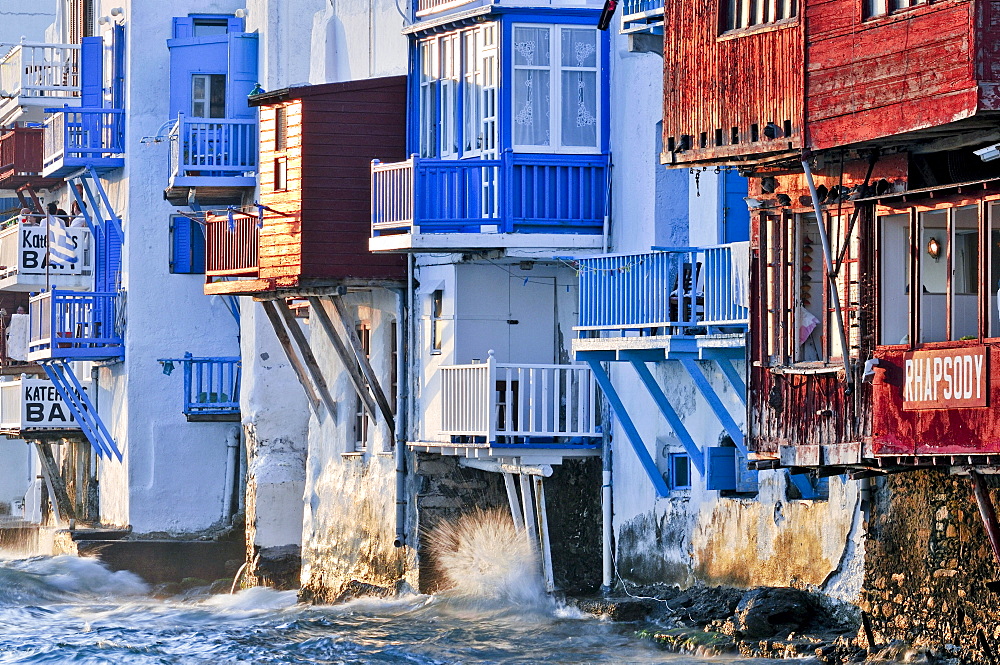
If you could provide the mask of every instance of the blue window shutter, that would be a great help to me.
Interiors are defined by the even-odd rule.
[[[183,274],[204,273],[205,259],[205,245],[204,238],[196,222],[183,216],[172,216],[170,225],[171,237],[170,273]]]
[[[120,24],[115,24],[113,31],[112,86],[112,108],[119,109],[124,109],[125,89],[125,26]]]
[[[190,17],[173,17],[173,38],[189,38],[193,36],[193,19]]]
[[[736,459],[737,468],[736,469],[736,491],[743,493],[756,493],[758,490],[758,471],[749,469],[747,458],[737,454]]]
[[[81,106],[91,108],[99,108],[103,106],[103,37],[84,37],[81,42],[80,59]]]
[[[722,171],[724,194],[724,207],[722,211],[723,243],[745,241],[749,240],[749,211],[744,199],[748,194],[748,179],[731,170]]]
[[[737,449],[733,447],[706,447],[706,489],[710,490],[731,491],[737,489]]]
[[[235,16],[227,17],[227,32],[232,33],[238,33],[244,31],[244,19]]]
[[[228,34],[229,51],[228,56],[227,105],[227,117],[235,119],[250,119],[255,118],[257,109],[248,106],[247,98],[257,82],[258,78],[258,38],[257,34],[240,32]]]

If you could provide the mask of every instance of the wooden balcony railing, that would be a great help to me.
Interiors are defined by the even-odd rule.
[[[15,46],[0,59],[0,112],[0,117],[9,116],[9,110],[22,106],[37,105],[71,104],[80,98],[79,58],[80,46],[69,44],[22,43]]]
[[[0,136],[0,184],[5,184],[6,180],[12,176],[36,176],[40,174],[42,169],[42,153],[43,129],[35,127],[14,127],[3,132]]]
[[[530,438],[588,439],[601,436],[598,428],[599,410],[594,380],[589,367],[573,365],[528,365],[496,363],[491,355],[486,364],[441,367],[442,433],[453,436],[485,437],[486,442],[495,443],[501,436],[506,443],[519,444]]]
[[[189,420],[220,420],[227,416],[239,416],[239,395],[241,371],[241,359],[237,357],[195,357],[187,352],[182,358],[164,359],[158,360],[162,365],[178,363],[182,365],[184,381],[184,406],[183,411]]]
[[[90,165],[121,166],[116,161],[124,158],[124,127],[125,115],[123,109],[85,108],[67,109],[47,109],[52,112],[45,124],[43,158],[43,175],[51,175],[63,166],[77,167]]]
[[[173,182],[182,177],[230,177],[256,171],[258,150],[257,146],[258,132],[256,119],[215,119],[189,118],[181,114],[170,132],[170,177]]]
[[[602,232],[606,201],[607,157],[602,155],[533,155],[508,152],[496,160],[444,160],[413,157],[405,162],[386,164],[375,161],[372,165],[372,236],[405,232],[436,233],[522,232],[598,234]]]
[[[674,248],[638,254],[607,255],[579,260],[579,330],[609,330],[727,326],[747,327],[749,319],[749,249],[748,242],[702,248]]]
[[[416,13],[418,17],[430,14],[461,6],[469,3],[473,0],[418,0],[417,4]]]
[[[234,212],[231,219],[228,215],[206,215],[206,277],[242,276],[257,276],[259,272],[259,232],[257,216]]]
[[[53,290],[31,297],[29,307],[30,329],[28,358],[32,361],[60,358],[87,360],[107,359],[123,356],[124,315],[119,305],[121,294],[113,292],[82,292]]]

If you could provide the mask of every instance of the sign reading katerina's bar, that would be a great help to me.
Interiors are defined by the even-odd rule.
[[[987,354],[985,345],[970,347],[916,351],[904,354],[903,410],[981,407],[987,406],[988,379]]]

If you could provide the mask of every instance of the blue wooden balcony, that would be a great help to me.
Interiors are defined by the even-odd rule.
[[[184,393],[183,412],[189,421],[240,421],[239,395],[241,372],[241,359],[237,357],[195,357],[187,352],[183,358],[165,359],[159,360],[166,375],[171,373],[176,362],[183,367]]]
[[[244,189],[255,187],[258,153],[258,132],[256,119],[216,119],[190,118],[181,114],[169,134],[170,150],[169,178],[166,198],[186,201],[188,189],[192,187],[223,188],[230,191],[230,198],[240,199]]]
[[[83,292],[52,290],[32,297],[29,302],[30,329],[28,355],[29,361],[35,362],[57,359],[80,360],[106,360],[124,357],[123,324],[118,318],[120,294],[115,292]]]
[[[64,177],[79,170],[92,167],[99,173],[122,167],[124,163],[125,144],[124,139],[125,113],[122,109],[88,108],[45,109],[52,114],[45,123],[43,147],[43,159],[42,176],[47,177]]]
[[[606,207],[608,157],[604,155],[542,155],[507,152],[495,160],[444,160],[413,157],[404,162],[390,164],[372,163],[372,250],[425,250],[470,247],[503,247],[518,242],[539,243],[532,235],[548,236],[540,245],[559,247],[599,247]]]
[[[664,23],[664,0],[624,0],[621,4],[621,33],[645,33],[662,35]]]

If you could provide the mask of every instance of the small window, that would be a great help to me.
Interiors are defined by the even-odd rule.
[[[192,76],[191,116],[198,118],[226,118],[226,76],[222,74],[196,74]]]
[[[354,427],[355,439],[354,452],[363,452],[367,450],[370,438],[371,426],[370,420],[361,397],[356,395],[355,400],[355,422]],[[371,331],[369,323],[363,322],[356,324],[355,331],[366,357],[370,357],[371,351]]]
[[[205,272],[205,239],[202,226],[190,218],[176,214],[170,218],[170,234],[171,238],[169,268],[172,274],[199,274]]]
[[[398,384],[399,380],[398,371],[398,327],[397,323],[394,319],[390,325],[390,395],[389,393],[390,406],[394,415],[397,415]]]
[[[275,151],[284,151],[287,147],[287,107],[280,106],[275,108]]]
[[[796,14],[796,0],[721,0],[720,17],[720,30],[724,32],[743,29],[793,18]]]
[[[279,157],[274,160],[274,191],[287,191],[287,159],[284,157]]]
[[[435,290],[432,295],[431,302],[431,336],[430,353],[437,354],[441,353],[442,349],[443,328],[444,324],[443,315],[443,290]]]
[[[915,7],[927,4],[929,0],[863,0],[863,19],[868,19],[895,13]]]
[[[670,489],[675,490],[686,489],[690,489],[691,483],[690,458],[686,453],[670,453],[668,457],[668,482]]]
[[[198,37],[228,34],[229,22],[227,18],[221,17],[219,18],[197,18],[193,19],[193,36]]]

